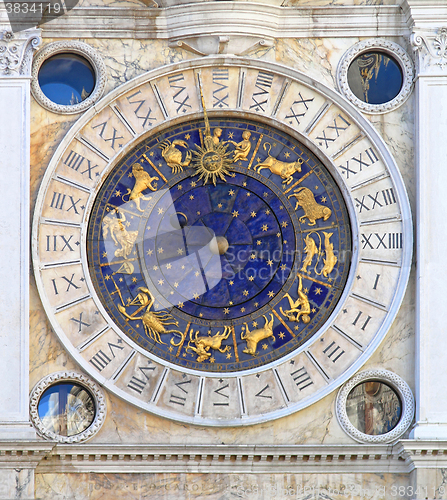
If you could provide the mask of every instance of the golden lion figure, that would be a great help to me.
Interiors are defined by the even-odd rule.
[[[256,356],[257,345],[260,341],[272,336],[272,341],[275,341],[275,337],[273,335],[273,325],[274,321],[273,314],[270,314],[271,318],[270,322],[264,314],[263,317],[265,321],[264,327],[254,330],[250,331],[248,327],[247,323],[244,323],[245,327],[245,332],[241,332],[241,340],[246,340],[248,346],[242,351],[253,356]]]
[[[135,184],[132,190],[127,188],[127,192],[122,198],[124,202],[124,196],[129,196],[129,202],[133,200],[135,204],[138,211],[143,212],[145,211],[140,208],[140,200],[149,200],[153,197],[147,197],[143,195],[143,191],[149,188],[152,192],[157,190],[157,184],[152,185],[152,181],[160,179],[157,177],[151,177],[143,168],[139,163],[134,163],[132,166],[132,173],[135,180]]]
[[[302,206],[305,214],[298,219],[302,223],[306,217],[309,221],[308,223],[311,227],[316,224],[316,220],[322,218],[325,222],[330,218],[332,211],[327,207],[316,202],[314,195],[311,190],[305,187],[300,187],[293,192],[288,198],[294,197],[297,199],[295,210]]]
[[[186,351],[190,349],[195,352],[198,356],[196,361],[200,363],[211,357],[210,349],[218,350],[219,352],[224,353],[231,350],[231,346],[221,347],[222,341],[228,339],[231,331],[230,327],[225,326],[223,333],[217,332],[214,336],[202,337],[198,337],[199,331],[196,331],[194,338],[193,335],[193,328],[190,332],[190,338]],[[190,344],[194,342],[195,348]]]

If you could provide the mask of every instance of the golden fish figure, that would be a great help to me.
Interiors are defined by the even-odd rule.
[[[219,352],[224,353],[231,350],[231,346],[221,347],[222,341],[228,339],[232,328],[225,326],[223,333],[217,332],[214,336],[202,337],[198,337],[199,331],[196,331],[194,338],[193,335],[193,328],[190,332],[190,339],[185,350],[187,351],[190,349],[195,352],[198,356],[196,361],[200,363],[211,357],[210,349],[218,350]],[[194,348],[191,343],[195,344]]]
[[[324,241],[326,258],[323,259],[324,265],[322,270],[322,274],[326,277],[328,277],[337,262],[337,258],[334,253],[333,248],[333,244],[329,242],[333,233],[327,233],[323,231],[324,237]]]
[[[332,211],[327,207],[316,202],[315,197],[311,190],[305,187],[300,187],[293,192],[288,198],[294,197],[297,199],[295,210],[302,206],[305,214],[298,219],[302,223],[307,217],[309,226],[312,226],[316,224],[316,220],[322,218],[325,222],[330,218]]]
[[[310,273],[307,269],[308,266],[311,266],[313,258],[316,254],[319,254],[319,250],[315,242],[310,233],[306,236],[304,240],[306,244],[304,251],[306,253],[306,257],[304,260],[301,270],[303,272]],[[319,236],[318,234],[317,232],[317,236]]]

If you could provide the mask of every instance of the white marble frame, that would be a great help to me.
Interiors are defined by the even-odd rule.
[[[104,92],[107,76],[106,68],[102,58],[98,52],[92,47],[86,43],[75,41],[61,41],[47,44],[38,51],[34,58],[31,74],[31,93],[38,103],[46,109],[53,112],[63,114],[74,114],[82,112],[88,109],[100,99]],[[61,105],[53,102],[44,94],[40,87],[38,80],[38,76],[40,68],[45,61],[53,56],[62,53],[72,53],[84,57],[92,66],[94,70],[96,79],[95,86],[91,94],[83,101],[77,104],[71,105]]]
[[[414,79],[414,70],[412,61],[404,49],[399,45],[389,40],[378,38],[375,38],[359,42],[349,49],[342,57],[339,62],[337,69],[336,79],[339,91],[353,104],[365,113],[374,114],[382,114],[394,110],[403,104],[408,98],[412,92]],[[351,64],[355,58],[362,54],[372,50],[376,50],[387,54],[397,61],[402,72],[403,80],[401,89],[397,96],[390,101],[382,104],[371,104],[364,102],[353,94],[348,83],[348,71]]]
[[[404,380],[394,373],[383,369],[374,369],[361,372],[357,374],[344,385],[338,392],[336,402],[336,414],[339,424],[348,435],[358,442],[375,444],[388,443],[394,442],[406,432],[414,418],[415,406],[414,398],[410,388]],[[401,417],[397,425],[390,432],[380,435],[368,435],[358,430],[351,422],[347,414],[346,407],[347,398],[354,387],[361,383],[370,381],[377,381],[389,385],[398,395],[401,401],[402,407],[402,412]]]
[[[44,438],[61,443],[79,443],[87,440],[94,436],[101,428],[106,418],[106,404],[105,397],[101,389],[93,380],[82,374],[71,371],[62,371],[48,375],[37,383],[33,389],[30,396],[30,414],[31,420],[39,434]],[[82,386],[90,393],[94,400],[95,406],[95,417],[92,423],[87,429],[80,433],[72,436],[61,436],[47,429],[43,424],[38,413],[38,405],[41,397],[48,388],[58,383],[63,383],[65,382],[71,382]]]
[[[330,381],[326,387],[303,401],[269,413],[258,415],[254,418],[222,422],[218,420],[206,421],[170,412],[159,408],[150,409],[143,405],[138,399],[118,388],[100,374],[90,374],[103,386],[120,397],[138,406],[164,417],[200,425],[222,426],[249,425],[279,418],[313,404],[337,388],[349,378],[353,376],[378,347],[395,318],[406,290],[411,264],[413,240],[411,211],[401,174],[388,148],[370,122],[365,118],[337,92],[308,76],[284,65],[258,60],[233,56],[208,56],[161,67],[132,79],[110,93],[98,104],[84,114],[64,137],[54,154],[44,177],[37,201],[32,233],[37,235],[40,221],[40,214],[46,195],[46,187],[53,177],[54,171],[61,156],[79,131],[100,111],[133,88],[164,75],[184,70],[224,65],[265,70],[296,80],[321,93],[341,108],[367,135],[386,165],[393,179],[396,192],[400,202],[404,240],[401,271],[392,302],[387,315],[369,345],[351,366],[338,378]],[[335,178],[340,178],[333,161],[311,141],[285,123],[271,117],[263,117],[270,123],[285,130],[295,136],[323,161]],[[112,158],[103,173],[98,185],[92,192],[85,213],[89,212],[103,179],[132,146],[142,140],[144,136],[155,131],[156,127],[149,132],[146,131],[136,136]],[[40,270],[36,237],[33,237],[33,260],[37,284],[45,309],[51,311],[39,274]],[[81,367],[90,373],[91,367],[88,362],[79,356],[77,349],[65,342],[66,335],[57,323],[53,322],[53,326],[64,343],[67,350]],[[355,275],[351,273],[338,305],[324,326],[319,331],[323,333],[331,325],[349,293]],[[298,352],[292,352],[275,363],[244,371],[243,375],[251,375],[273,367],[292,358]],[[109,322],[110,327],[137,351],[152,359],[160,360],[138,346],[114,326],[113,322]],[[213,378],[221,378],[221,373],[205,373],[183,368],[184,373]],[[87,262],[85,247],[85,233],[81,240],[82,255],[81,259],[85,269]],[[178,121],[178,116],[164,120],[160,126],[164,128]],[[96,293],[92,292],[96,305],[106,319],[108,316],[97,298]],[[358,219],[354,213],[353,230],[358,233]],[[199,117],[193,114],[186,114],[182,120],[189,120]],[[302,349],[317,341],[321,335],[309,340]],[[88,273],[85,277],[90,290],[92,290],[91,280]],[[179,368],[163,360],[163,365],[175,369]],[[241,376],[241,371],[225,375],[232,377]],[[339,180],[340,189],[345,192],[346,187]],[[252,113],[251,118],[259,120],[259,115]],[[249,115],[244,111],[244,117]]]

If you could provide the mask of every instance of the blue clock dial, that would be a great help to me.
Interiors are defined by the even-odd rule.
[[[154,134],[141,142],[118,163],[106,179],[95,201],[89,224],[87,248],[90,273],[97,293],[106,311],[120,329],[142,348],[160,358],[181,367],[208,372],[235,372],[265,365],[297,349],[315,334],[327,320],[342,295],[349,271],[352,242],[348,212],[339,188],[327,169],[304,145],[284,132],[249,120],[227,118],[210,120],[208,133],[203,121],[191,121]]]

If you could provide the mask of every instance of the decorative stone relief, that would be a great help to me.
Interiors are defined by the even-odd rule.
[[[40,29],[28,30],[17,33],[7,30],[0,32],[0,73],[1,77],[31,76],[31,66],[33,51],[41,44]]]
[[[360,372],[351,379],[342,387],[337,396],[336,405],[336,412],[337,418],[341,426],[347,434],[357,441],[365,443],[371,443],[376,444],[393,442],[403,435],[410,425],[414,416],[415,407],[414,398],[410,388],[405,381],[395,374],[389,371],[381,369]],[[351,422],[347,414],[346,405],[348,397],[353,389],[363,382],[371,382],[379,382],[388,385],[398,394],[402,408],[400,420],[392,430],[384,434],[372,435],[366,434],[358,430]]]
[[[409,96],[413,87],[414,73],[413,65],[411,60],[404,49],[399,45],[388,40],[378,38],[362,41],[356,44],[344,54],[339,63],[337,70],[337,83],[339,91],[352,103],[361,110],[367,113],[376,114],[384,113],[395,109],[405,102]],[[382,104],[370,104],[362,101],[354,95],[348,83],[348,71],[351,64],[355,58],[364,53],[370,51],[379,51],[388,54],[398,62],[403,76],[403,81],[401,89],[398,95],[390,101]]]
[[[260,38],[256,37],[218,36],[207,36],[199,38],[195,37],[190,37],[173,41],[168,44],[172,48],[180,48],[194,54],[202,57],[211,55],[226,54],[241,56],[251,55],[260,50],[264,51],[270,49],[274,44],[273,40],[266,37]]]
[[[104,62],[98,52],[89,45],[78,41],[63,41],[51,43],[45,46],[37,53],[33,63],[31,77],[32,75],[31,90],[34,97],[44,108],[57,113],[71,114],[83,112],[90,107],[101,98],[104,92],[106,81],[106,70]],[[80,103],[72,105],[64,105],[58,104],[50,100],[42,91],[39,84],[38,79],[39,70],[43,63],[50,57],[62,53],[72,53],[80,55],[89,61],[93,68],[95,73],[96,83],[94,89],[88,97]]]
[[[443,70],[444,72],[447,68],[447,27],[441,27],[438,31],[436,35],[427,35],[413,31],[411,38],[411,43],[415,52],[418,56],[416,61],[418,72],[428,72]]]
[[[106,416],[106,404],[104,395],[100,387],[89,378],[82,374],[69,371],[64,371],[51,374],[41,380],[34,388],[30,397],[30,412],[31,420],[41,436],[48,439],[62,443],[79,443],[87,440],[97,433],[104,423]],[[61,436],[47,429],[42,422],[39,416],[38,409],[40,399],[47,389],[57,383],[78,383],[90,392],[94,399],[96,415],[93,421],[89,427],[81,433],[70,436]]]

